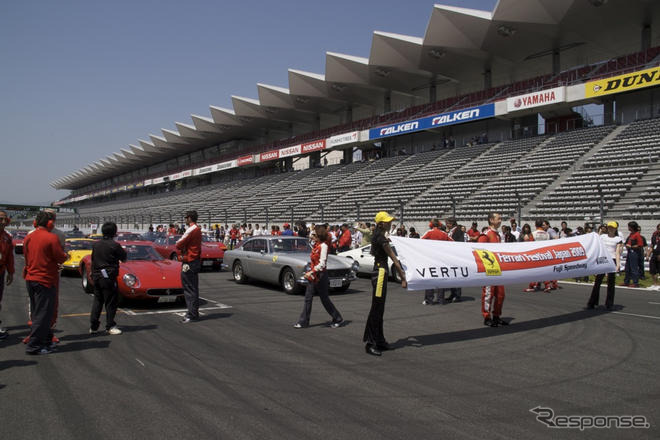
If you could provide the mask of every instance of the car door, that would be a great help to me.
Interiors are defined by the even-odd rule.
[[[360,254],[357,259],[360,265],[359,273],[370,273],[373,271],[374,259],[370,252],[371,246],[369,245],[362,248]]]
[[[248,240],[231,252],[236,254],[235,259],[240,260],[243,267],[243,271],[246,276],[254,277],[253,262],[254,255],[253,248],[254,244],[252,240]]]
[[[253,246],[251,250],[249,259],[250,263],[251,277],[257,279],[265,281],[270,281],[268,274],[270,259],[267,239],[261,238],[255,238],[250,240]]]

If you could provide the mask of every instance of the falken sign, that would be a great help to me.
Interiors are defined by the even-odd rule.
[[[376,139],[415,132],[445,126],[458,124],[486,118],[493,117],[495,112],[495,107],[493,103],[480,106],[441,114],[386,126],[375,128],[369,130],[369,140]]]
[[[565,87],[558,87],[556,88],[550,89],[513,97],[507,98],[507,111],[511,112],[523,110],[536,107],[560,103],[565,101]]]

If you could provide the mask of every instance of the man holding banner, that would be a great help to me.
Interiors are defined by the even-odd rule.
[[[504,286],[484,286],[482,289],[482,314],[484,318],[484,325],[495,327],[502,325],[507,325],[509,323],[500,319],[505,293]],[[489,227],[487,232],[479,237],[478,243],[501,243],[501,238],[498,231],[502,221],[500,213],[491,212],[488,216]],[[483,257],[486,261],[495,257],[490,255],[492,253],[486,253]]]

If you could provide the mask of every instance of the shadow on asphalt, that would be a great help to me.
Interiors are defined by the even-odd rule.
[[[199,321],[203,321],[210,320],[228,318],[232,316],[234,314],[225,312],[219,312],[221,313],[217,313],[201,315]]]
[[[518,323],[513,323],[511,318],[503,317],[503,320],[507,321],[512,325],[495,328],[485,326],[478,328],[444,333],[410,336],[404,339],[401,339],[391,344],[392,349],[397,349],[410,346],[414,347],[418,347],[465,341],[521,332],[540,329],[582,320],[597,317],[609,313],[606,309],[600,308],[593,310],[582,310],[565,314],[552,316]],[[623,309],[623,306],[615,306],[614,311]]]
[[[25,366],[36,365],[37,363],[36,361],[16,360],[3,360],[5,361],[0,361],[0,371],[8,369],[14,367],[20,367]]]
[[[99,349],[108,348],[110,344],[110,340],[86,340],[88,341],[70,342],[72,343],[62,344],[58,345],[57,349],[53,352],[54,354],[61,353]]]

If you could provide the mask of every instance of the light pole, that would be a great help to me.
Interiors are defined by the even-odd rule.
[[[599,206],[600,222],[602,224],[604,220],[604,198],[603,191],[601,185],[598,185],[599,202]]]
[[[360,206],[358,202],[356,202],[356,219],[359,224],[360,221]]]
[[[324,208],[323,204],[319,204],[319,206],[321,214],[321,224],[324,224]]]

